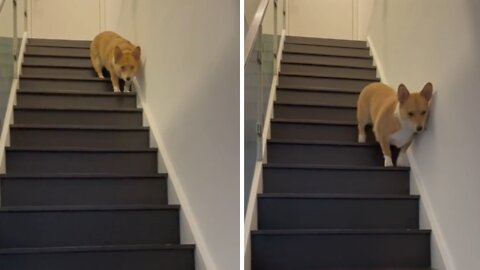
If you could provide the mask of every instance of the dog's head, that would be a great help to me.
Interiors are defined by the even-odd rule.
[[[138,46],[132,51],[122,51],[117,45],[114,52],[114,66],[116,74],[122,79],[126,81],[130,81],[136,75],[140,61],[141,50]]]
[[[399,109],[400,117],[405,124],[406,122],[408,127],[416,132],[423,131],[425,127],[425,123],[427,119],[430,105],[430,101],[432,97],[433,91],[433,86],[429,81],[420,92],[416,93],[410,93],[404,84],[400,84],[397,94],[398,99],[399,103]]]

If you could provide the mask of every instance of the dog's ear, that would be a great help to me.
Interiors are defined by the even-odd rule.
[[[424,87],[420,93],[427,101],[430,101],[431,97],[432,99],[433,91],[433,87],[432,83],[428,82]]]
[[[409,98],[410,94],[408,90],[404,84],[400,84],[398,88],[397,95],[399,103],[402,104]]]
[[[118,62],[123,55],[122,51],[121,50],[118,46],[116,46],[114,52],[114,58],[115,62]]]
[[[132,54],[137,61],[140,61],[141,51],[141,49],[138,45],[133,52]]]

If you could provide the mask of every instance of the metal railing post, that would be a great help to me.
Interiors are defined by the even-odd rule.
[[[12,45],[13,43],[13,48],[12,55],[13,53],[14,64],[13,66],[14,70],[13,75],[14,73],[14,78],[18,79],[19,74],[18,74],[17,70],[18,52],[18,42],[17,23],[17,0],[12,0],[13,2],[13,40]]]
[[[263,31],[263,27],[261,23],[259,26],[257,46],[257,60],[260,65],[260,81],[259,85],[260,85],[259,91],[257,91],[258,104],[257,111],[257,122],[256,126],[257,136],[257,160],[259,161],[263,160],[262,152],[263,148],[262,142],[263,124],[263,89],[264,85],[263,70]]]

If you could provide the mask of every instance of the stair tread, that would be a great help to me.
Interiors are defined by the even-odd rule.
[[[376,67],[374,66],[350,65],[352,66],[332,63],[324,63],[316,62],[318,63],[310,62],[303,62],[292,60],[285,60],[281,59],[281,64],[291,64],[309,66],[329,67],[347,68],[356,69],[376,70]],[[285,53],[292,54],[294,53],[287,52]]]
[[[59,129],[66,130],[103,130],[126,131],[149,131],[149,127],[133,127],[111,126],[103,126],[99,125],[97,126],[75,125],[49,125],[43,124],[39,125],[33,124],[14,124],[9,127],[15,129],[37,129],[42,130],[46,129],[59,130]]]
[[[21,89],[17,91],[17,94],[26,94],[47,95],[72,95],[93,96],[134,96],[138,95],[134,92],[120,92],[122,93],[114,92],[88,92],[84,91],[68,90],[42,90],[40,91],[22,90]]]
[[[281,230],[258,230],[252,231],[252,234],[257,235],[294,235],[317,234],[328,234],[332,235],[342,234],[346,235],[365,234],[430,234],[432,230],[414,229],[283,229]]]
[[[72,76],[68,76],[56,74],[47,74],[43,75],[24,75],[20,76],[20,79],[31,79],[52,80],[67,80],[86,81],[101,82],[106,83],[110,83],[112,82],[108,79],[103,79],[96,77],[88,77]]]
[[[85,179],[102,178],[113,178],[117,179],[136,178],[165,178],[169,175],[167,173],[149,174],[145,174],[141,175],[135,174],[131,175],[125,174],[94,174],[90,173],[86,174],[70,173],[40,174],[14,174],[9,173],[0,175],[0,179],[26,179],[30,178],[32,179],[45,178],[49,179],[53,178],[68,179],[77,179],[81,178]]]
[[[191,250],[195,248],[195,245],[187,244],[150,244],[148,245],[123,245],[101,246],[81,246],[59,247],[52,247],[30,248],[16,248],[0,249],[0,254],[25,254],[48,253],[63,253],[86,252],[116,251],[121,251],[162,250],[182,250],[186,249]]]
[[[324,107],[339,108],[356,109],[357,106],[355,105],[346,105],[342,104],[342,105],[327,104],[313,103],[301,102],[281,101],[276,101],[275,100],[274,105],[296,106],[316,107]]]
[[[62,47],[83,48],[89,48],[91,41],[92,40],[78,40],[56,39],[34,38],[28,38],[27,46],[37,46],[58,47]]]
[[[336,79],[341,80],[363,81],[379,82],[381,80],[378,78],[362,78],[354,77],[346,75],[347,76],[340,76],[324,74],[312,74],[300,73],[286,72],[280,71],[278,75],[281,76],[299,77],[320,78]]]
[[[326,125],[330,125],[351,126],[357,126],[357,125],[356,121],[350,121],[330,120],[321,120],[301,119],[296,119],[278,118],[274,118],[270,120],[273,123],[282,123],[303,124],[311,124]]]
[[[304,164],[306,165],[298,164],[290,164],[284,163],[280,164],[272,163],[268,163],[263,165],[264,168],[268,168],[291,169],[321,169],[344,170],[364,170],[387,171],[408,171],[411,169],[407,167],[394,167],[372,166],[363,166],[341,165],[316,165]]]
[[[358,95],[359,94],[361,89],[357,89],[337,88],[327,87],[299,86],[287,86],[280,84],[277,86],[277,90],[294,90],[301,91],[324,92],[341,93]]]
[[[45,107],[41,106],[37,107],[27,106],[19,106],[17,105],[13,107],[16,110],[35,110],[66,111],[86,111],[107,112],[142,112],[142,108],[87,108],[65,107]]]
[[[137,148],[133,149],[125,148],[97,148],[75,147],[6,147],[6,151],[22,151],[43,152],[41,151],[50,152],[156,152],[159,150],[156,148]]]
[[[314,42],[321,44],[322,46],[326,46],[326,44],[331,44],[331,46],[336,47],[359,48],[368,48],[367,45],[366,41],[365,41],[342,39],[323,38],[313,37],[294,36],[288,35],[290,36],[286,36],[285,41],[286,43],[297,44],[310,44]],[[305,42],[309,42],[310,43],[305,43]]]
[[[322,141],[316,140],[309,140],[287,139],[269,139],[268,142],[271,143],[292,144],[324,145],[342,146],[346,146],[367,147],[373,147],[378,146],[378,143],[368,143],[370,142],[364,143],[353,142],[343,141],[330,141],[320,140]]]
[[[413,195],[391,194],[313,194],[291,193],[265,193],[261,194],[257,194],[259,198],[286,198],[297,199],[295,198],[302,199],[356,199],[360,200],[365,199],[372,199],[385,200],[390,199],[417,200],[421,197],[418,195]]]
[[[5,212],[62,212],[85,211],[112,211],[135,210],[176,210],[180,208],[180,205],[166,204],[163,205],[159,204],[141,204],[137,205],[133,204],[127,205],[76,205],[54,206],[14,206],[0,207],[0,213]]]

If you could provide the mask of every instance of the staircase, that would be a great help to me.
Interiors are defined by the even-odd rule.
[[[274,108],[274,117],[271,121],[271,138],[267,143],[267,162],[263,170],[263,194],[258,194],[258,230],[252,232],[252,270],[311,270],[328,269],[425,270],[430,269],[430,230],[419,230],[419,196],[409,195],[409,169],[396,167],[388,168],[383,167],[383,158],[379,147],[375,142],[371,129],[366,144],[357,144],[356,103],[358,95],[363,86],[378,80],[366,42],[296,37],[286,37]]]
[[[136,93],[114,93],[110,81],[98,79],[90,64],[89,53],[89,41],[75,41],[32,39],[28,41],[14,113],[14,123],[11,127],[11,146],[6,149],[6,174],[1,177],[0,246],[0,270],[80,270],[91,269],[114,270],[161,270],[194,270],[194,245],[180,245],[179,220],[179,205],[168,205],[167,192],[167,175],[157,173],[157,149],[149,148],[149,129],[142,124],[142,110],[137,108]]]

